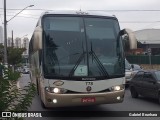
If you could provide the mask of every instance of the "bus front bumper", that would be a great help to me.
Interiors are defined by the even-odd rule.
[[[79,94],[56,94],[45,91],[45,98],[44,105],[47,107],[58,107],[75,106],[80,106],[91,105],[106,104],[119,103],[123,102],[124,94],[124,90],[120,90],[120,91],[109,92],[99,93],[95,93],[81,94],[83,93]]]

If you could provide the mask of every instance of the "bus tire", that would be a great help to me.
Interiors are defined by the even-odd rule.
[[[131,87],[130,89],[132,98],[138,98],[139,95],[138,94],[134,87]]]
[[[41,99],[41,104],[42,108],[47,109],[47,108]]]
[[[41,99],[41,104],[42,108],[46,109],[46,107],[42,100]]]
[[[48,109],[48,107],[46,107],[42,100],[41,93],[41,91],[39,92],[40,94],[39,95],[42,108],[44,109]]]

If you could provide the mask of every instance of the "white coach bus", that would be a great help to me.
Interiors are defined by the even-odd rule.
[[[90,105],[104,104],[119,103],[123,102],[124,95],[125,89],[124,85],[125,83],[125,58],[123,48],[122,39],[122,35],[127,34],[129,38],[130,49],[135,49],[137,45],[136,44],[136,40],[133,33],[128,29],[120,30],[119,23],[115,16],[108,16],[94,12],[70,11],[49,11],[42,14],[38,22],[29,44],[30,77],[32,82],[36,85],[38,94],[41,100],[42,106],[43,108],[54,107],[77,106]]]

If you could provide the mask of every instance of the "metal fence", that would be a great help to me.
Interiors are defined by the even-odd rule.
[[[130,63],[135,64],[151,64],[149,63],[154,64],[160,64],[160,55],[156,56],[150,55],[130,55],[126,56],[126,58]]]

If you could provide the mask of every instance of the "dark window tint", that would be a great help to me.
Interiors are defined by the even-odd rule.
[[[44,71],[45,75],[52,76],[61,76],[65,77],[76,76],[82,76],[99,77],[104,76],[105,70],[110,76],[119,75],[123,75],[124,64],[122,60],[120,60],[122,56],[117,56],[117,50],[118,52],[117,43],[117,37],[119,30],[118,22],[113,19],[94,18],[72,17],[44,17],[43,21],[43,25],[44,31],[43,30],[44,40],[44,67]]]
[[[135,75],[134,80],[142,80],[144,72],[141,71],[139,72]]]
[[[143,81],[144,80],[154,79],[151,73],[149,72],[145,72],[143,77]]]
[[[143,81],[146,82],[155,81],[155,78],[152,73],[148,72],[144,74],[144,76]]]

